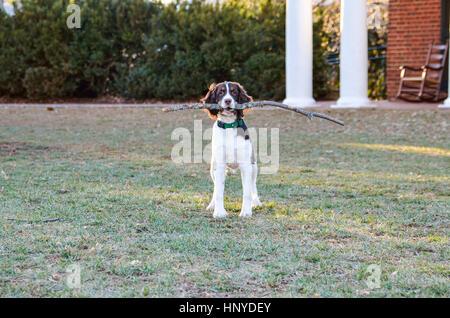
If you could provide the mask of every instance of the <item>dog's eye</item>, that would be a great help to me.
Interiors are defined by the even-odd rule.
[[[222,91],[218,91],[220,92],[217,94],[222,95],[224,94],[224,91],[220,90]]]
[[[232,90],[231,94],[234,96],[237,95],[238,91],[237,93],[237,90]]]

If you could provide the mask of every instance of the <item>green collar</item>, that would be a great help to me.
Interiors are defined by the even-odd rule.
[[[221,121],[218,121],[218,127],[225,129],[230,128],[244,127],[245,124],[244,123],[243,119],[239,119],[232,123],[225,123]]]

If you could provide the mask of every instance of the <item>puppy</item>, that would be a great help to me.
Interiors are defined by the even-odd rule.
[[[221,110],[208,110],[210,118],[217,119],[213,126],[212,141],[212,153],[210,173],[214,184],[214,190],[211,202],[206,209],[213,210],[213,218],[219,218],[226,217],[227,213],[224,208],[224,199],[225,169],[228,167],[234,169],[238,167],[241,173],[243,192],[243,198],[242,209],[240,213],[240,217],[248,217],[252,215],[252,207],[261,205],[258,195],[256,186],[257,170],[257,164],[254,156],[253,147],[246,124],[243,119],[244,111],[235,109],[236,105],[252,101],[253,100],[239,83],[233,82],[224,82],[211,85],[207,94],[201,101],[205,103],[220,104]]]

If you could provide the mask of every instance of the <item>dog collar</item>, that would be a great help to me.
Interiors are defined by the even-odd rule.
[[[241,127],[245,130],[243,131],[247,130],[247,128],[243,120],[244,119],[241,119],[237,120],[232,123],[225,123],[219,120],[217,121],[218,127],[219,127],[223,129],[232,128],[236,128]]]

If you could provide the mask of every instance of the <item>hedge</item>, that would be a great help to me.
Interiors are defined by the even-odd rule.
[[[0,95],[4,96],[43,99],[63,97],[93,97],[111,95],[132,99],[195,99],[204,94],[210,83],[228,80],[241,82],[250,94],[258,98],[283,99],[285,90],[285,5],[283,1],[269,0],[245,1],[229,0],[219,4],[195,0],[188,2],[179,1],[169,5],[142,0],[75,0],[81,8],[81,29],[68,29],[66,25],[68,14],[65,9],[73,1],[63,0],[21,0],[21,8],[11,17],[0,11]],[[314,22],[314,97],[319,98],[328,95],[327,77],[328,65],[325,61],[326,51],[326,37],[323,33],[320,15]]]

